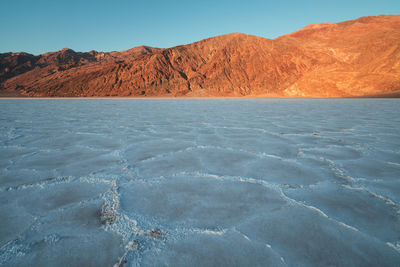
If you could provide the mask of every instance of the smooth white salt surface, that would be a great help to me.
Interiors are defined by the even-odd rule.
[[[400,266],[400,133],[400,101],[396,99],[281,99],[277,100],[249,99],[188,99],[182,100],[150,99],[82,99],[76,100],[0,99],[0,266],[276,266]]]

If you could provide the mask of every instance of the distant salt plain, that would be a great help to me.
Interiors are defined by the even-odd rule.
[[[0,99],[0,265],[5,266],[136,266],[400,266],[400,101],[395,99],[69,99]]]

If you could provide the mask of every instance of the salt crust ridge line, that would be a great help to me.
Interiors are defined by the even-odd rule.
[[[21,256],[27,254],[35,243],[29,243],[23,242],[25,238],[24,237],[28,232],[34,230],[37,226],[37,224],[42,224],[42,221],[45,220],[53,214],[61,212],[84,204],[103,199],[103,193],[94,197],[77,202],[72,203],[49,212],[41,216],[34,216],[34,220],[26,230],[20,234],[17,238],[6,243],[0,249],[0,263],[5,263],[17,256]],[[11,187],[4,187],[0,189],[0,192],[14,190],[23,190],[36,187],[43,189],[46,187],[73,182],[80,182],[96,184],[100,183],[114,185],[113,180],[109,180],[100,177],[96,177],[92,175],[76,178],[71,176],[65,177],[59,177],[41,180],[37,182]],[[59,238],[58,239],[48,238],[50,240],[54,240],[55,243]],[[47,236],[43,237],[45,241]]]
[[[106,220],[102,228],[106,231],[115,233],[121,236],[123,244],[123,253],[113,267],[123,266],[129,259],[132,266],[140,266],[141,259],[139,251],[143,252],[147,250],[153,249],[160,245],[163,241],[158,239],[156,244],[153,236],[152,238],[152,230],[144,230],[139,228],[137,220],[131,218],[124,210],[120,208],[120,201],[119,184],[124,177],[118,176],[114,176],[110,182],[110,188],[100,196],[103,200],[102,213],[105,212],[109,214],[102,218]],[[122,155],[120,150],[116,150],[115,153],[120,157],[123,172],[127,172],[128,183],[135,179],[133,174],[129,170],[127,161]],[[148,221],[142,226],[152,229],[153,223]],[[111,221],[107,222],[107,219]]]
[[[22,256],[30,252],[32,246],[38,242],[25,243],[25,236],[28,232],[33,231],[40,225],[44,223],[50,217],[54,214],[89,203],[100,200],[101,194],[94,197],[77,202],[68,204],[68,205],[61,207],[49,212],[45,215],[38,216],[34,216],[33,221],[25,231],[20,234],[14,239],[9,241],[0,248],[0,263],[5,263],[9,261],[17,256]],[[43,241],[48,242],[57,242],[61,238],[63,238],[56,234],[52,234],[44,236]]]
[[[125,251],[114,266],[120,266],[135,255],[136,261],[129,261],[133,265],[140,265],[140,257],[138,253],[136,240],[142,236],[146,235],[146,231],[139,230],[138,225],[136,220],[132,219],[121,209],[119,209],[119,195],[117,183],[120,177],[116,177],[110,182],[111,186],[109,190],[102,194],[102,198],[106,206],[112,207],[113,212],[116,217],[116,221],[111,224],[106,224],[104,227],[105,230],[117,233],[122,237]],[[223,235],[227,230],[216,231],[205,229],[189,229],[185,230],[184,228],[175,230],[178,235],[183,234],[186,232],[192,232],[204,234]],[[283,264],[285,264],[284,258],[272,249],[271,245],[266,244],[266,247],[272,250],[275,254],[279,256]],[[252,241],[247,236],[233,228],[233,230],[239,232],[246,240]]]
[[[360,231],[356,228],[352,226],[345,224],[345,223],[329,217],[321,210],[313,206],[307,205],[301,202],[295,200],[286,196],[283,192],[281,188],[277,185],[266,182],[265,181],[252,178],[246,178],[239,176],[222,176],[211,174],[196,172],[191,173],[189,172],[182,172],[175,175],[176,176],[185,175],[195,177],[204,177],[216,179],[227,180],[232,181],[247,182],[264,186],[275,190],[279,192],[281,196],[285,199],[290,203],[293,203],[314,211],[318,213],[322,216],[334,222],[338,225],[345,228],[353,231],[362,233],[362,234],[374,239],[380,242],[382,242],[375,237],[368,234]],[[394,244],[387,242],[386,245],[394,249],[400,253],[400,250],[396,248],[400,246],[400,245]]]
[[[137,221],[129,217],[120,207],[119,181],[121,177],[116,175],[110,182],[110,189],[100,196],[103,200],[102,211],[102,223],[104,224],[103,229],[109,232],[113,232],[121,236],[123,244],[124,253],[119,257],[118,262],[113,265],[116,267],[123,266],[131,252],[135,252],[137,245],[134,239],[138,234],[139,232]],[[124,172],[128,171],[126,159],[121,154],[121,150],[115,150],[113,153],[120,158],[121,165]],[[130,172],[128,174],[132,180],[133,177]]]
[[[194,173],[194,176],[200,176],[212,178],[217,179],[236,181],[253,183],[262,185],[271,189],[278,190],[282,197],[290,202],[291,202],[309,209],[313,210],[317,212],[322,216],[332,221],[345,228],[349,229],[353,231],[359,232],[372,238],[382,242],[375,237],[368,234],[360,231],[355,227],[345,224],[345,223],[329,217],[321,210],[313,206],[305,204],[294,199],[287,197],[279,186],[260,180],[252,178],[245,178],[238,176],[237,177],[231,176],[221,176],[210,174]],[[385,244],[400,253],[400,240],[394,244],[387,241]],[[386,198],[368,190],[366,190],[376,197],[380,198],[385,200]],[[395,203],[388,199],[391,203]],[[186,176],[189,173],[185,173]]]
[[[9,191],[14,191],[23,190],[36,187],[44,189],[46,186],[50,186],[74,182],[85,182],[95,184],[95,183],[99,183],[110,184],[111,180],[94,178],[92,174],[90,174],[90,175],[77,178],[78,177],[68,176],[54,177],[48,178],[35,182],[23,184],[15,186],[0,187],[0,192]]]
[[[115,266],[120,266],[126,259],[129,255],[129,253],[136,250],[135,237],[145,235],[146,232],[138,229],[137,222],[131,218],[121,210],[119,208],[119,196],[116,176],[113,180],[109,180],[102,178],[98,178],[91,175],[85,177],[77,178],[67,177],[67,179],[61,178],[53,180],[44,180],[27,185],[18,186],[10,190],[22,190],[37,186],[41,188],[47,186],[75,181],[95,184],[99,183],[110,184],[110,189],[103,193],[95,197],[70,204],[59,208],[51,212],[52,214],[79,206],[86,203],[90,203],[97,200],[103,200],[104,205],[109,206],[112,214],[116,217],[116,221],[110,224],[104,225],[104,230],[116,233],[122,237],[125,252],[118,260]],[[6,243],[0,249],[0,263],[6,263],[17,256],[21,256],[29,253],[34,243],[25,243],[23,237],[26,233],[35,229],[37,223],[42,224],[42,221],[52,215],[48,213],[47,214],[39,217],[35,216],[34,221],[19,237]],[[54,240],[55,243],[61,238],[59,237],[55,239],[50,237],[45,236],[44,239]]]
[[[281,254],[277,253],[272,247],[269,243],[265,243],[265,246],[269,249],[280,258],[281,261],[286,267],[286,263],[284,259]],[[233,231],[237,232],[238,233],[244,237],[244,238],[250,242],[255,242],[253,241],[246,235],[238,230],[234,227],[233,226]]]
[[[281,160],[289,162],[296,162],[296,160],[282,158],[282,157],[272,154],[254,152],[241,149],[236,149],[229,147],[214,146],[206,145],[198,145],[194,146],[190,146],[184,149],[180,149],[180,150],[163,153],[157,155],[143,160],[140,160],[140,162],[145,162],[152,161],[169,156],[176,154],[194,150],[199,149],[211,149],[227,151],[238,152],[244,153],[257,156],[259,158],[272,158]]]
[[[250,178],[245,178],[238,176],[237,177],[231,176],[221,176],[210,174],[203,174],[207,177],[216,179],[235,180],[235,179],[241,182],[257,183],[270,188],[276,189],[278,188],[281,195],[288,200],[302,206],[315,211],[319,213],[320,215],[336,222],[340,225],[354,231],[358,231],[357,229],[341,222],[328,217],[324,212],[315,207],[303,204],[284,195],[280,187],[274,185],[261,180]],[[83,177],[76,179],[69,177],[65,178],[65,177],[56,178],[48,181],[44,180],[30,184],[6,188],[12,190],[20,190],[35,186],[43,187],[43,185],[49,185],[70,182],[76,180],[80,182],[91,182],[93,183],[98,182],[110,184],[112,185],[110,192],[117,192],[115,180],[110,181],[110,180],[94,178],[92,175],[88,177]],[[15,242],[11,241],[5,244],[0,250],[10,245],[13,246],[11,251],[16,251],[17,254],[29,248],[28,244],[25,246],[16,244],[18,240]],[[121,214],[118,219],[123,226],[127,224],[121,223],[126,219],[133,225],[137,226],[137,222],[131,219],[125,214]],[[105,228],[108,230],[119,233],[126,238],[125,231],[120,231],[124,228],[115,224],[113,228]],[[360,189],[366,190],[375,196],[384,200],[388,204],[397,205],[393,201],[361,187]],[[129,245],[133,241],[128,241],[125,247],[125,253],[120,259],[120,263],[127,255],[130,250]],[[393,244],[388,242],[387,245],[399,251],[400,244]],[[209,146],[199,146],[190,148],[194,149],[198,147],[202,148],[227,149],[225,148]],[[206,234],[214,234],[221,233],[209,230],[199,230]],[[85,202],[93,201],[91,199],[71,204],[71,206],[79,205]],[[340,169],[336,168],[341,177],[345,175]],[[128,227],[132,237],[132,227]],[[16,250],[15,244],[20,248]],[[55,238],[49,237],[49,241]],[[247,151],[239,151],[243,152],[252,153]],[[346,186],[355,189],[359,189],[351,187],[352,186]],[[266,247],[271,247],[268,243]],[[5,256],[2,252],[2,258]],[[194,176],[198,176],[196,172]],[[350,181],[354,183],[354,180]],[[98,199],[98,197],[94,198],[94,199]],[[63,207],[65,210],[67,207]],[[283,257],[282,260],[284,262]]]
[[[314,211],[318,213],[322,216],[332,221],[341,226],[354,231],[360,231],[356,228],[348,225],[344,223],[329,217],[322,211],[314,206],[308,205],[288,197],[283,192],[281,188],[278,184],[269,183],[263,180],[256,179],[247,177],[218,175],[198,172],[183,172],[173,175],[176,176],[180,176],[203,177],[215,179],[220,180],[232,181],[237,182],[247,182],[253,184],[258,184],[273,190],[277,191],[283,199],[287,200],[287,201]]]
[[[352,190],[360,191],[364,191],[367,192],[373,196],[382,200],[388,205],[392,207],[393,211],[394,209],[396,213],[400,215],[400,205],[399,205],[389,198],[382,195],[376,193],[363,186],[353,187],[355,186],[347,185],[341,185],[345,188]]]
[[[72,176],[67,176],[69,177],[61,177],[49,178],[35,182],[23,184],[15,186],[3,187],[0,188],[0,192],[9,191],[15,191],[27,189],[37,187],[44,188],[44,186],[56,185],[57,184],[68,183],[72,181],[77,180],[77,178],[73,178]]]
[[[369,189],[361,185],[358,185],[354,186],[353,184],[359,181],[363,181],[366,179],[362,178],[355,178],[351,176],[345,174],[345,172],[339,167],[335,164],[335,162],[329,159],[322,157],[313,157],[311,156],[310,158],[321,160],[326,162],[331,166],[331,170],[340,178],[349,183],[340,185],[348,189],[357,190],[363,190],[369,193],[375,197],[385,201],[386,204],[392,206],[393,209],[397,212],[395,213],[400,214],[400,205],[389,198],[372,191]]]
[[[400,241],[398,241],[394,243],[388,242],[385,244],[388,245],[390,247],[394,249],[400,254]]]
[[[120,208],[120,196],[118,190],[117,179],[111,180],[111,186],[109,190],[102,194],[101,198],[103,199],[102,213],[102,222],[105,226],[103,227],[105,231],[113,232],[117,234],[122,237],[123,245],[125,251],[118,261],[114,266],[122,266],[125,261],[127,256],[130,251],[135,249],[134,242],[133,238],[138,234],[138,229],[137,222],[125,214],[121,213]]]
[[[129,218],[126,214],[122,214],[119,218],[119,224],[111,227],[106,227],[106,230],[110,230],[119,233],[125,240],[127,231],[133,237],[132,229],[135,229],[131,225],[137,226],[136,221]],[[29,249],[31,244],[21,245],[21,240],[15,240],[15,242],[10,242],[3,246],[1,250],[7,249],[6,250],[11,253],[2,253],[2,262],[4,262],[5,258],[9,258],[13,255],[20,255],[26,253]],[[313,210],[317,212],[322,216],[334,221],[335,221],[340,225],[354,231],[359,231],[355,228],[350,226],[343,223],[339,221],[334,220],[328,217],[325,213],[318,209],[318,208],[300,203],[292,199],[287,197],[282,193],[285,198],[302,206]],[[125,251],[124,255],[120,258],[119,265],[126,258],[128,254],[132,250],[132,245],[134,241],[128,241],[123,242],[126,243],[125,247]],[[239,181],[243,182],[247,182],[260,184],[264,186],[269,183],[265,183],[258,181],[254,181],[255,179],[247,178],[249,179],[244,179],[241,177],[236,177]],[[216,179],[220,179],[231,180],[235,181],[234,177],[229,177],[225,176],[219,177],[215,175],[210,175],[204,174],[204,176]],[[197,232],[208,234],[223,234],[226,230],[216,232],[211,230],[197,230]],[[387,242],[386,244],[392,248],[396,249],[399,253],[400,244],[394,244]],[[74,203],[68,206],[75,206],[84,203],[92,201],[99,198],[98,197],[90,200],[82,201],[78,203]],[[115,190],[115,184],[112,182],[113,186],[111,191]],[[128,221],[128,226],[130,223],[130,226],[126,227],[127,223],[122,223]],[[63,211],[69,207],[63,207],[62,209]],[[270,183],[267,187],[271,188]],[[272,186],[273,189],[278,187]],[[50,240],[55,238],[49,237]],[[143,235],[143,231],[141,231],[141,235]],[[281,257],[282,261],[284,262],[283,258]],[[6,248],[12,246],[8,249]]]
[[[336,165],[334,161],[328,159],[321,156],[319,159],[325,161],[329,164],[336,175],[341,178],[349,184],[342,184],[341,186],[348,189],[352,190],[356,190],[365,191],[377,198],[382,200],[394,210],[398,214],[400,214],[400,205],[395,202],[389,198],[374,192],[365,187],[361,185],[354,186],[353,184],[358,181],[363,181],[363,178],[355,178],[345,174],[345,172]],[[386,245],[394,249],[400,253],[400,241],[398,241],[394,244],[386,241]],[[358,231],[358,229],[343,223],[339,222],[341,224],[345,227],[350,229],[354,229]],[[311,156],[310,158],[318,159],[318,158]]]

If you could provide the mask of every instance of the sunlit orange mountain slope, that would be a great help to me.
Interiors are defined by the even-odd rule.
[[[351,21],[310,25],[298,31],[273,40],[239,33],[234,33],[207,39],[195,43],[164,49],[142,46],[125,51],[104,53],[95,51],[80,53],[68,49],[36,56],[25,53],[10,53],[0,54],[0,95],[55,96],[184,96],[192,97],[227,96],[302,97],[400,96],[400,15],[383,15],[374,17],[364,17]]]

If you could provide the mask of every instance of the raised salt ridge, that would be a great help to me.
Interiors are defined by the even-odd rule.
[[[395,99],[266,100],[260,99],[233,100],[213,99],[160,100],[155,99],[27,100],[1,100],[0,105],[0,266],[271,266],[396,266],[400,264],[400,101]]]

